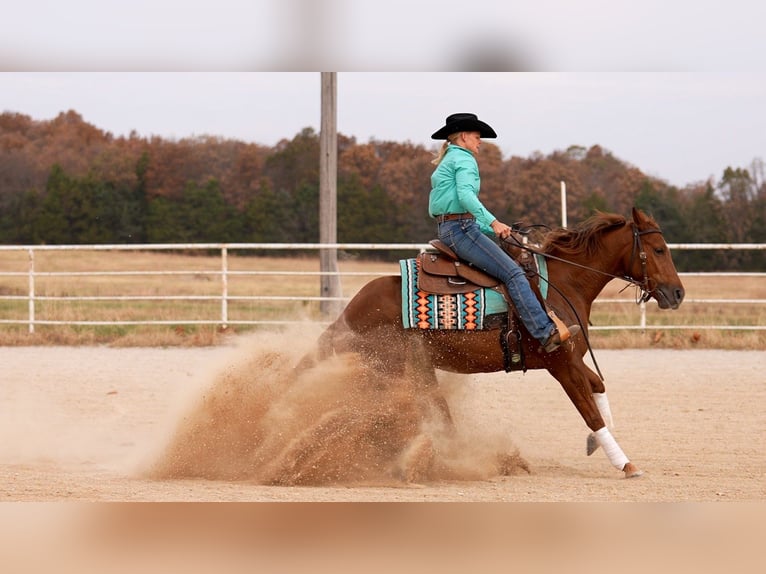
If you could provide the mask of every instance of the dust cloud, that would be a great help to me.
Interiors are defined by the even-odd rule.
[[[529,471],[526,463],[508,436],[488,436],[488,432],[474,429],[458,414],[459,383],[440,373],[445,382],[437,391],[447,401],[455,423],[448,422],[431,389],[424,389],[418,377],[410,373],[394,378],[381,374],[352,353],[333,356],[312,367],[298,371],[294,368],[305,352],[295,344],[302,338],[293,334],[272,335],[267,339],[252,340],[232,362],[221,370],[177,422],[160,453],[145,472],[149,478],[159,480],[193,478],[230,481],[245,481],[268,485],[394,485],[451,480],[477,480]]]

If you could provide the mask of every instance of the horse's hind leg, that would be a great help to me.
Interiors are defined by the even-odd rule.
[[[454,423],[448,403],[444,394],[442,391],[437,378],[435,369],[424,347],[423,341],[418,339],[413,338],[412,342],[408,346],[409,351],[408,362],[411,367],[420,387],[421,387],[441,418],[444,425],[448,432],[454,433]]]
[[[401,452],[397,461],[396,473],[405,483],[412,484],[428,478],[437,462],[437,446],[440,441],[439,437],[445,435],[449,437],[455,435],[455,427],[449,405],[440,387],[435,370],[423,346],[423,341],[415,337],[410,338],[404,337],[401,342],[405,345],[398,350],[396,364],[401,367],[397,374],[403,378],[415,402],[419,420],[419,431]]]

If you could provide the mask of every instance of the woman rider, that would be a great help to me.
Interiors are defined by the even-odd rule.
[[[548,315],[533,292],[523,270],[496,242],[491,235],[504,239],[511,235],[511,228],[494,217],[479,200],[480,178],[476,158],[483,138],[497,138],[495,131],[473,113],[458,113],[447,116],[445,125],[432,135],[432,139],[445,141],[433,163],[437,166],[431,177],[432,188],[429,199],[429,214],[438,221],[438,238],[451,248],[459,257],[503,281],[523,323],[531,335],[541,343],[546,352],[553,352],[565,341],[580,331],[578,324],[559,329]]]

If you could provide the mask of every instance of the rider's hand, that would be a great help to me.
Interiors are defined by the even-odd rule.
[[[504,239],[511,235],[511,227],[496,219],[491,223],[491,227],[493,231],[499,238]]]

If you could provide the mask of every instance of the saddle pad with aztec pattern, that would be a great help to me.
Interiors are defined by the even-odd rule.
[[[417,283],[418,268],[416,259],[400,260],[402,283],[402,316],[404,328],[411,329],[479,330],[483,329],[485,317],[494,314],[507,312],[507,306],[501,294],[491,289],[480,289],[464,294],[444,295],[428,293],[418,290]]]

